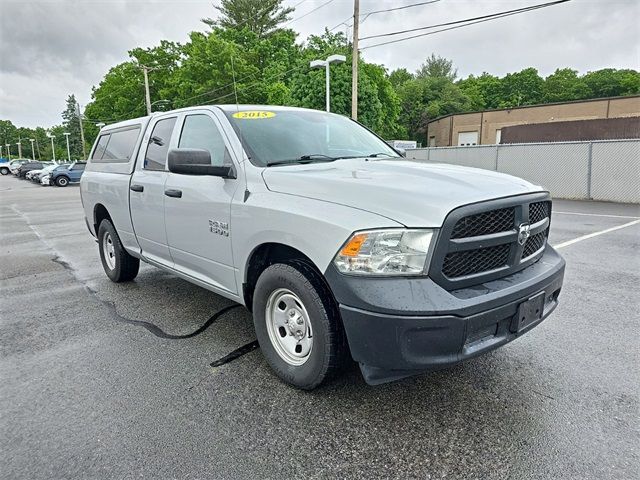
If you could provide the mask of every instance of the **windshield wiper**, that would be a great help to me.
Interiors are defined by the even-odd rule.
[[[266,164],[267,167],[272,166],[278,165],[295,164],[304,164],[314,162],[331,162],[337,159],[337,157],[332,157],[327,155],[321,154],[307,154],[295,159],[273,161]]]
[[[380,156],[381,155],[385,155],[391,158],[397,158],[397,157],[388,153],[384,152],[378,152],[380,153],[375,153],[367,155],[366,157],[371,158],[376,158]]]

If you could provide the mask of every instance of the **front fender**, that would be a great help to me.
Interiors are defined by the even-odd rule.
[[[234,263],[237,269],[237,280],[239,289],[246,280],[247,265],[252,253],[261,245],[267,243],[280,243],[299,250],[313,262],[320,272],[324,272],[341,246],[355,230],[399,227],[403,225],[379,215],[338,204],[285,194],[270,192],[260,192],[251,195],[247,201],[232,204],[231,219],[232,243]]]

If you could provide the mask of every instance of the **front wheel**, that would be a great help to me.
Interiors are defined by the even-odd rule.
[[[69,184],[69,180],[67,177],[63,176],[56,177],[55,184],[60,187],[65,187]]]
[[[5,167],[1,167],[0,170],[0,174],[3,175],[8,175],[10,172],[9,168]]]
[[[253,308],[254,324],[258,341],[265,357],[270,366],[281,379],[290,384],[301,389],[310,390],[318,386],[324,381],[340,371],[348,357],[348,350],[340,317],[331,293],[321,277],[312,267],[302,261],[291,264],[275,264],[265,269],[258,279],[254,293]]]
[[[105,218],[100,224],[98,231],[98,239],[100,256],[104,271],[112,281],[118,283],[132,280],[137,276],[139,269],[139,259],[132,256],[123,248],[117,233],[111,222]]]

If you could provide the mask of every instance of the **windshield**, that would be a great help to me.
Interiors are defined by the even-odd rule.
[[[266,106],[264,110],[245,110],[224,112],[240,137],[253,164],[260,166],[300,162],[330,161],[340,158],[354,158],[371,156],[400,158],[390,146],[360,125],[344,116],[311,110],[269,110]]]

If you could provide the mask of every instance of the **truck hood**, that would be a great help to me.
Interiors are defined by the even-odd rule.
[[[278,166],[265,168],[262,175],[268,189],[272,191],[336,203],[381,215],[409,227],[439,227],[448,213],[456,207],[481,201],[542,191],[543,189],[517,177],[486,170],[445,164],[434,164],[400,160],[346,159],[330,163]]]

